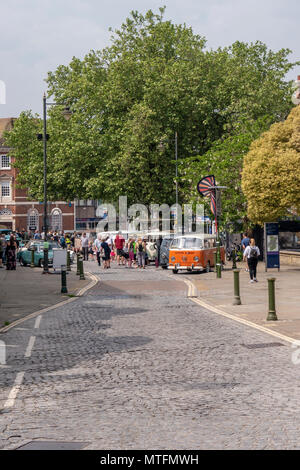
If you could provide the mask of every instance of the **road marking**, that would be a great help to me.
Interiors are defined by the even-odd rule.
[[[256,329],[260,331],[268,334],[272,336],[280,339],[289,343],[294,343],[297,339],[282,334],[277,332],[270,329],[269,328],[277,325],[270,324],[268,328],[257,324],[242,318],[232,315],[199,299],[198,296],[190,295],[192,291],[190,289],[192,282],[189,280],[182,277],[175,277],[173,274],[168,276],[184,282],[189,286],[187,297],[192,301],[205,308],[206,309],[223,316],[240,323]]]
[[[34,328],[37,329],[39,328],[42,317],[40,314],[36,319]]]
[[[22,384],[25,372],[19,372],[16,377],[13,388],[11,390],[7,400],[4,405],[4,408],[7,408],[15,406],[14,405],[15,400]]]
[[[205,308],[206,309],[210,310],[213,312],[226,317],[230,319],[256,329],[287,342],[290,343],[294,343],[295,339],[284,335],[280,333],[271,330],[267,328],[249,321],[242,318],[237,317],[217,308],[206,303],[198,298],[191,298],[192,301]]]
[[[30,357],[31,355],[32,350],[36,339],[36,336],[31,336],[25,353],[25,357]]]

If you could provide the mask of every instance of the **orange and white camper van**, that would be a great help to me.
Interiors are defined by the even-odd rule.
[[[169,249],[169,264],[168,269],[172,269],[175,274],[180,270],[194,271],[196,270],[201,271],[205,270],[209,272],[211,267],[215,266],[214,253],[216,253],[216,235],[200,234],[189,234],[189,235],[174,237]],[[221,264],[225,265],[225,249],[222,245],[220,250],[221,256]]]

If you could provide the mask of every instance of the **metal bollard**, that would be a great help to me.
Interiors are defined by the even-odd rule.
[[[44,255],[43,270],[43,274],[47,274],[49,273],[48,260],[48,248],[44,248]]]
[[[234,248],[232,251],[232,259],[233,263],[232,265],[232,269],[237,269],[236,260],[236,251]]]
[[[220,244],[220,240],[217,240],[216,245],[217,246],[216,251],[216,276],[217,278],[221,278],[221,261]]]
[[[33,248],[31,251],[31,263],[30,267],[33,268],[35,267],[34,260],[34,254],[35,252]]]
[[[68,293],[67,286],[67,267],[64,265],[62,265],[61,268],[61,293]]]
[[[233,305],[241,305],[240,290],[240,285],[239,278],[240,270],[238,269],[236,269],[233,271],[234,275],[234,298]]]
[[[267,321],[277,321],[278,319],[276,314],[275,301],[275,282],[276,278],[268,278],[268,290],[269,304],[269,308],[268,312]]]
[[[71,271],[71,263],[70,256],[70,252],[71,251],[67,250],[67,271]]]
[[[80,260],[80,253],[78,253],[76,254],[77,262],[77,268],[76,275],[80,275],[80,264],[79,266]]]
[[[84,274],[83,263],[83,259],[81,258],[79,263],[80,269],[80,280],[85,280]]]

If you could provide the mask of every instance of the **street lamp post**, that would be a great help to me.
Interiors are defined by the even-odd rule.
[[[45,237],[44,256],[43,270],[43,274],[49,273],[48,264],[48,248],[47,239],[48,229],[47,198],[47,141],[49,137],[47,133],[47,105],[63,105],[59,103],[47,103],[47,98],[44,92],[43,99],[43,133],[42,137],[43,143],[43,155],[44,191],[44,205],[43,224]],[[72,113],[68,107],[65,107],[63,111],[63,117],[68,121]],[[41,136],[38,135],[39,141]]]

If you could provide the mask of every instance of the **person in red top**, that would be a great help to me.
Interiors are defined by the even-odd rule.
[[[123,254],[123,249],[125,242],[125,240],[120,231],[116,236],[114,244],[117,251],[117,261],[119,266],[120,264],[120,258],[122,262],[123,265],[125,261]]]

